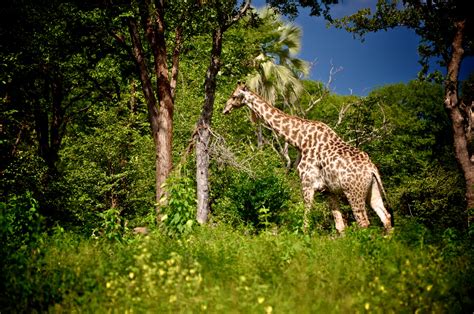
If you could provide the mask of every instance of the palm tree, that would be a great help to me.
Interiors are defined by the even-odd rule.
[[[255,69],[247,78],[247,85],[269,102],[274,104],[278,99],[282,100],[285,105],[291,105],[296,101],[303,90],[303,85],[300,78],[308,74],[309,70],[308,63],[294,56],[299,52],[301,45],[301,38],[302,34],[301,29],[292,23],[284,22],[278,14],[272,8],[266,7],[257,13],[262,22],[264,29],[268,29],[268,36],[265,37],[265,41],[261,44],[260,53],[255,57],[253,61]]]

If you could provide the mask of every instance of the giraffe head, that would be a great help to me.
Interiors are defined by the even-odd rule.
[[[247,90],[246,84],[239,81],[236,88],[229,99],[227,100],[223,113],[226,114],[230,113],[234,108],[239,108],[243,106],[244,104],[243,100],[244,96],[243,92]]]

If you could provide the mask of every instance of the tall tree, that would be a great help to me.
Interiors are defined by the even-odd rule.
[[[57,183],[59,172],[57,168],[64,136],[68,126],[72,120],[84,115],[90,109],[90,104],[112,99],[120,96],[109,89],[108,83],[92,74],[98,72],[96,68],[111,47],[105,44],[103,33],[90,31],[94,29],[95,17],[82,12],[73,1],[42,1],[22,0],[3,2],[0,9],[0,96],[2,104],[1,121],[2,127],[0,131],[6,140],[2,142],[4,153],[1,160],[2,170],[14,160],[23,160],[18,156],[22,152],[30,152],[34,146],[37,154],[47,167],[47,173],[39,184],[34,184],[35,197],[40,200],[41,208],[47,208],[49,214],[51,207],[46,202],[49,193],[53,201],[62,190],[55,190],[52,183]]]
[[[172,148],[174,101],[178,75],[181,49],[185,35],[192,33],[193,18],[197,18],[201,3],[193,1],[184,1],[146,0],[144,1],[130,1],[123,4],[107,6],[108,16],[113,18],[109,26],[109,31],[119,44],[128,52],[135,64],[148,110],[148,115],[155,146],[156,208],[158,216],[161,201],[165,195],[163,185],[172,168]],[[127,28],[128,41],[123,32],[123,25]],[[119,23],[112,23],[118,19]]]
[[[196,141],[196,169],[197,191],[197,221],[202,224],[207,222],[209,214],[209,147],[211,136],[210,129],[212,118],[216,88],[217,76],[221,67],[221,59],[223,39],[224,33],[234,24],[242,18],[250,7],[250,0],[245,0],[239,8],[235,8],[235,1],[209,1],[205,4],[215,13],[211,14],[216,17],[213,24],[214,29],[212,33],[212,46],[210,59],[210,63],[207,70],[204,88],[205,92],[205,97],[200,117],[197,124]]]
[[[100,47],[103,42],[97,37],[88,35],[87,29],[92,23],[90,16],[80,14],[79,10],[73,3],[53,1],[24,1],[9,1],[2,5],[0,19],[2,24],[0,28],[2,72],[1,96],[6,108],[19,114],[16,121],[9,121],[8,130],[17,129],[17,136],[10,153],[17,151],[17,146],[28,136],[35,138],[39,156],[43,159],[51,172],[56,172],[56,164],[59,159],[59,152],[67,124],[73,116],[88,109],[83,100],[85,95],[93,97],[94,91],[101,83],[87,74],[103,56],[104,51],[95,51],[94,56],[85,52],[87,47]]]
[[[470,148],[472,139],[472,115],[473,103],[461,98],[458,78],[463,58],[474,53],[474,31],[473,18],[470,10],[467,1],[448,0],[444,1],[428,0],[429,1],[413,0],[396,1],[378,0],[376,11],[372,14],[370,9],[364,9],[351,16],[336,20],[335,25],[361,36],[367,33],[399,26],[407,27],[414,30],[421,38],[419,50],[423,72],[427,72],[429,59],[435,57],[440,59],[440,65],[446,68],[444,106],[451,120],[454,143],[454,150],[457,161],[463,173],[465,180],[468,222],[472,223],[474,219],[474,165],[473,152]]]

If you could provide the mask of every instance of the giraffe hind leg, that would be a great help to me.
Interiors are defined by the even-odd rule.
[[[360,227],[365,228],[369,226],[370,224],[365,206],[365,199],[361,198],[356,195],[346,195],[349,203],[352,209],[356,221]]]
[[[379,187],[376,181],[374,180],[372,184],[371,191],[370,190],[369,200],[371,208],[376,212],[383,224],[386,230],[387,229],[388,230],[392,228],[391,217],[390,213],[386,210],[384,206],[381,192]]]

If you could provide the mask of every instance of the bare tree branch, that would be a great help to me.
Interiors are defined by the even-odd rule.
[[[344,67],[340,66],[336,68],[334,66],[332,60],[330,60],[331,67],[329,72],[329,76],[328,80],[326,84],[326,88],[329,90],[331,84],[332,84],[334,76],[339,72],[340,72],[344,69],[342,68]]]
[[[240,20],[246,13],[246,12],[250,6],[251,2],[251,0],[245,0],[245,1],[242,5],[239,11],[224,25],[223,26],[224,29],[228,28],[233,24]]]

